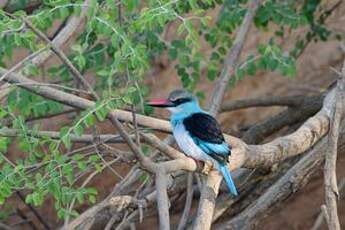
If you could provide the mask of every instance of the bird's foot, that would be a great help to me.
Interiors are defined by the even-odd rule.
[[[201,168],[203,166],[203,162],[199,160],[192,157],[188,157],[194,160],[198,168]]]
[[[206,174],[210,174],[209,173],[213,168],[213,162],[208,160],[204,162],[204,166],[202,170],[202,173]]]

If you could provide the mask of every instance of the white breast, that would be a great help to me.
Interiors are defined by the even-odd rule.
[[[182,122],[178,122],[174,127],[173,130],[173,134],[177,143],[180,148],[186,155],[198,160],[204,161],[208,160],[212,160],[212,158],[210,157],[201,150],[195,143],[186,130]]]

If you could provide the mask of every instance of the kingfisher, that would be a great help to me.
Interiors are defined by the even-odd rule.
[[[205,111],[200,107],[197,98],[187,91],[183,89],[179,89],[171,92],[167,99],[153,99],[147,104],[153,107],[166,108],[171,112],[170,120],[173,130],[173,135],[180,149],[188,156],[194,159],[205,162],[211,161],[215,167],[223,176],[229,190],[233,195],[237,196],[238,194],[234,181],[233,181],[229,170],[227,166],[231,152],[231,147],[225,140],[218,123],[215,118]]]

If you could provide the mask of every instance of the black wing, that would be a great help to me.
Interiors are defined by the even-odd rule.
[[[224,143],[224,138],[219,125],[215,118],[208,114],[204,113],[196,113],[184,119],[183,123],[186,129],[192,136],[196,137],[201,140],[204,141],[215,144],[220,144]]]

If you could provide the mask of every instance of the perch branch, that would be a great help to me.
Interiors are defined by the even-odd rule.
[[[300,128],[290,135],[278,138],[270,142],[263,145],[247,145],[240,139],[229,135],[225,135],[226,141],[231,143],[233,147],[233,153],[229,159],[231,162],[231,169],[235,169],[241,167],[254,168],[263,166],[266,167],[290,157],[300,154],[312,146],[324,135],[328,132],[329,121],[329,117],[327,113],[329,101],[328,98],[334,93],[332,89],[325,99],[323,109],[314,116],[308,119]],[[32,92],[55,101],[80,109],[86,109],[94,107],[95,103],[89,100],[46,86],[35,87],[35,82],[15,73],[11,73],[4,79],[11,84],[24,83],[19,86]],[[137,115],[137,121],[139,125],[156,129],[167,132],[172,131],[168,121],[162,120],[141,115]],[[123,121],[132,122],[132,113],[120,110],[114,110],[110,112],[109,116],[114,116]],[[188,168],[192,168],[193,161],[188,161],[183,164]],[[0,68],[0,75],[7,70]]]

